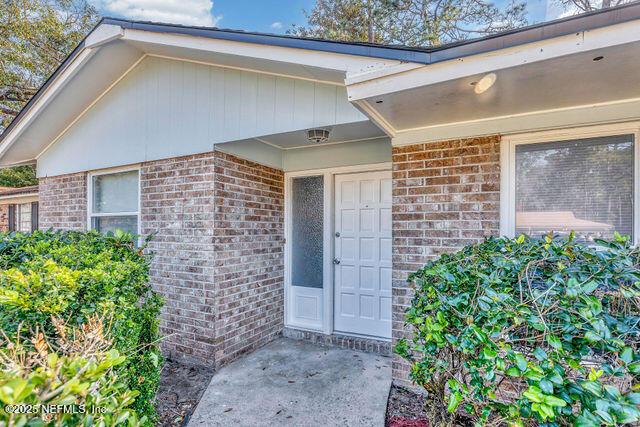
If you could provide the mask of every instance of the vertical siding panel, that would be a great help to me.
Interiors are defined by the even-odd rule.
[[[240,103],[240,119],[241,127],[239,135],[240,138],[248,136],[255,135],[255,130],[257,127],[258,116],[257,103],[257,93],[258,85],[257,74],[243,71],[241,72]]]
[[[313,127],[314,109],[314,102],[315,90],[313,82],[301,80],[294,80],[295,90],[295,101],[294,122],[299,125],[295,127],[302,128]]]
[[[147,126],[147,133],[145,137],[145,160],[149,159],[149,150],[160,137],[159,120],[162,114],[163,106],[160,101],[159,90],[159,78],[160,68],[157,58],[149,58],[147,65],[147,73],[145,81],[145,106]]]
[[[275,94],[276,78],[273,76],[261,74],[258,77],[257,100],[257,114],[259,114],[257,124],[256,133],[262,135],[266,135],[274,133],[275,112]]]
[[[211,106],[210,86],[209,67],[204,65],[196,65],[196,87],[195,118],[195,136],[198,142],[199,146],[205,147],[209,146],[211,139],[209,133],[209,117]]]
[[[224,70],[220,68],[210,67],[210,93],[211,105],[209,125],[209,131],[210,139],[212,143],[223,140],[224,126],[225,108],[226,102],[225,97],[224,74]]]
[[[197,144],[196,133],[197,124],[195,111],[198,87],[196,77],[196,64],[187,62],[183,62],[183,78],[182,107],[180,113],[181,121],[181,129],[178,141],[190,140]]]
[[[336,110],[336,87],[331,85],[319,84],[315,84],[315,95],[313,99],[314,105],[313,126],[321,126],[334,123]]]
[[[166,146],[162,147],[169,152],[173,152],[172,151],[169,145],[169,141],[182,141],[182,124],[181,115],[184,111],[183,106],[183,98],[182,93],[184,89],[183,84],[183,72],[184,62],[172,61],[170,65],[170,78],[168,90],[170,91],[170,126],[169,133],[170,137],[164,141]]]
[[[171,65],[163,60],[156,60],[155,68],[158,74],[157,78],[158,82],[157,87],[157,105],[158,116],[157,120],[158,126],[156,132],[147,149],[148,158],[154,158],[157,154],[162,152],[164,143],[170,133],[173,113],[174,115],[173,102],[174,93],[172,89],[173,85],[171,79],[173,72]]]
[[[224,120],[224,139],[236,139],[239,133],[240,119],[240,88],[241,80],[239,71],[234,70],[224,69],[224,76],[225,109]]]
[[[292,79],[277,77],[276,80],[275,108],[275,132],[282,132],[291,127],[291,125],[294,119],[295,102],[294,91],[294,84]]]

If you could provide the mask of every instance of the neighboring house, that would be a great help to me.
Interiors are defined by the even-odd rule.
[[[38,185],[17,188],[11,187],[0,187],[0,232],[14,231],[31,232],[38,229]]]
[[[640,235],[638,145],[640,126],[640,5],[633,4],[460,43],[427,49],[337,42],[105,18],[55,73],[1,136],[0,165],[36,163],[40,186],[40,228],[113,230],[119,228],[146,235],[154,232],[151,280],[166,299],[162,324],[166,352],[218,367],[282,334],[303,335],[359,348],[386,348],[405,333],[403,317],[412,293],[406,276],[439,255],[495,235],[514,235],[521,230],[544,232],[577,228],[580,239],[620,232],[637,240]],[[394,379],[407,380],[407,364],[394,360]]]

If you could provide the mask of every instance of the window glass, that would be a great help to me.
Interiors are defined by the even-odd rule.
[[[93,213],[102,213],[135,212],[138,210],[138,171],[128,171],[114,174],[98,175],[93,177]]]
[[[292,286],[323,288],[323,209],[324,189],[323,176],[306,177],[293,178],[292,185],[292,247]]]
[[[568,141],[520,145],[516,146],[516,189],[515,193],[516,211],[516,234],[542,235],[551,231],[561,234],[567,234],[573,230],[579,239],[590,240],[596,237],[611,237],[615,231],[631,237],[633,228],[634,160],[634,145],[633,134]]]
[[[16,221],[17,227],[17,231],[26,232],[31,232],[32,230],[31,205],[31,202],[17,205],[17,216]]]
[[[114,232],[118,229],[132,234],[137,234],[137,216],[102,216],[92,218],[92,228],[104,233],[110,232]]]
[[[134,234],[138,234],[139,179],[138,170],[92,176],[92,195],[90,216],[91,220],[91,228],[105,233],[120,230]]]

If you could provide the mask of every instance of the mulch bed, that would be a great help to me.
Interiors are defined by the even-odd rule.
[[[423,396],[403,388],[392,385],[387,406],[387,427],[428,427],[427,415],[424,409],[425,400]]]
[[[198,403],[210,381],[215,371],[211,368],[191,365],[166,359],[161,374],[160,384],[157,396],[157,408],[159,416],[158,426],[169,427],[179,427],[185,425]]]

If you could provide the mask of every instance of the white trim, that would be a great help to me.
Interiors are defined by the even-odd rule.
[[[136,165],[131,165],[108,168],[88,172],[86,177],[87,181],[87,221],[86,230],[92,230],[91,218],[96,217],[125,216],[137,216],[137,233],[135,234],[141,235],[141,198],[141,164],[134,164]],[[103,213],[93,213],[93,177],[97,176],[114,174],[131,171],[138,171],[138,208],[137,212],[125,212]]]
[[[361,172],[371,172],[385,170],[392,170],[392,162],[338,167],[288,172],[284,174],[285,185],[284,228],[285,235],[284,264],[285,296],[284,319],[285,327],[323,333],[329,335],[334,332],[333,324],[334,296],[334,267],[333,263],[334,253],[334,228],[335,224],[334,199],[335,195],[334,180],[336,175]],[[322,329],[313,329],[306,325],[299,325],[292,322],[291,312],[293,303],[291,289],[291,244],[292,240],[291,231],[292,222],[291,201],[291,189],[292,177],[324,176],[324,206],[323,219],[324,223],[323,244],[323,309]]]
[[[358,142],[389,138],[385,135],[378,135],[380,136],[375,136],[363,138],[332,142],[315,144],[313,143],[308,143],[308,145],[301,146],[297,147],[281,147],[274,143],[265,140],[264,137],[254,137],[254,139],[260,142],[281,150],[294,150],[310,148],[315,148],[343,144],[347,143]]]
[[[500,186],[500,236],[515,237],[515,151],[517,145],[571,140],[630,134],[634,135],[634,171],[633,234],[634,244],[638,244],[640,240],[640,173],[639,169],[640,165],[640,121],[584,127],[570,128],[505,136],[501,139],[500,158],[501,181]]]
[[[25,115],[21,118],[14,128],[10,129],[4,140],[0,146],[0,159],[4,155],[17,139],[30,122],[35,119],[40,112],[51,100],[57,93],[79,70],[95,53],[97,49],[83,49],[78,55],[66,68],[38,98],[34,104]]]
[[[26,193],[10,195],[0,196],[0,201],[2,204],[23,203],[29,201],[38,201],[38,192],[33,193]]]
[[[107,24],[102,24],[93,31],[88,35],[84,42],[84,46],[87,48],[93,48],[101,46],[112,41],[124,37],[124,30],[121,26],[117,25]]]
[[[35,158],[37,160],[54,145],[67,133],[69,129],[73,126],[96,104],[136,67],[148,55],[142,55],[139,59],[134,62],[127,70],[111,84],[96,98],[79,114],[44,148]]]
[[[389,66],[395,66],[403,62],[397,60],[312,50],[259,44],[247,42],[207,38],[195,36],[186,36],[178,34],[163,33],[127,28],[122,40],[145,43],[210,52],[254,59],[280,62],[293,64],[304,67],[311,67],[343,73],[345,78],[347,74],[356,74],[366,70],[380,69]]]

